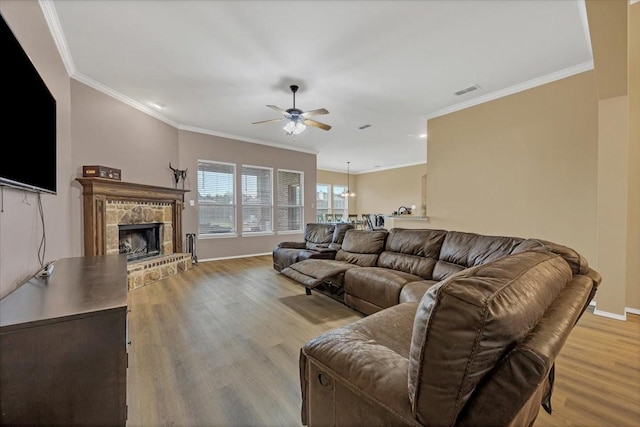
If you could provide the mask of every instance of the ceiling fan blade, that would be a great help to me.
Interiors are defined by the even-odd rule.
[[[329,114],[329,111],[324,108],[320,108],[322,109],[318,109],[305,112],[302,114],[300,115],[304,118],[310,117],[312,116]]]
[[[308,119],[304,119],[303,122],[306,125],[315,127],[324,130],[330,130],[331,126],[314,120]]]
[[[267,105],[267,107],[271,108],[276,111],[284,115],[287,114],[287,111],[281,108],[274,105]]]
[[[285,120],[284,116],[283,118],[273,119],[265,120],[251,123],[253,124],[257,124],[268,123],[281,121]]]

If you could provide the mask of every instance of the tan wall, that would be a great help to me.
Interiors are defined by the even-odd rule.
[[[179,147],[180,169],[188,168],[189,171],[196,171],[198,159],[235,163],[237,172],[243,165],[261,166],[273,168],[274,179],[278,169],[301,171],[304,175],[304,223],[315,222],[316,155],[283,149],[181,130],[179,134],[180,143]],[[197,239],[197,251],[199,260],[258,254],[270,253],[279,241],[302,241],[302,233],[278,233],[269,236],[222,237]],[[183,215],[183,233],[197,233],[198,224],[197,201],[197,184],[195,172],[188,175],[184,188],[192,190],[184,197],[187,202]],[[241,188],[240,175],[235,188]],[[195,206],[191,207],[188,200],[194,200]],[[242,212],[238,212],[239,218]]]
[[[173,167],[177,167],[178,158],[178,130],[171,126],[114,98],[75,80],[71,80],[73,121],[72,126],[73,139],[72,148],[72,157],[77,176],[82,175],[82,165],[101,165],[121,169],[122,181],[169,187],[174,187],[173,172],[168,168],[171,161]]]
[[[640,311],[640,261],[640,211],[640,70],[640,3],[636,3],[629,8],[628,70],[629,112],[629,154],[628,158],[629,180],[628,247],[627,257],[629,261],[627,265],[627,306]]]
[[[422,214],[421,207],[423,199],[422,188],[422,178],[427,172],[427,168],[426,164],[416,165],[380,171],[358,174],[356,179],[358,191],[357,196],[357,213],[390,214],[395,211],[401,206],[410,207],[416,205],[415,214]]]
[[[586,0],[586,5],[590,35],[596,73],[597,87],[599,98],[603,99],[627,94],[627,18],[628,0]]]
[[[429,120],[427,202],[427,213],[434,228],[477,232],[487,234],[542,238],[573,247],[584,255],[592,265],[596,265],[597,101],[593,71],[577,75],[440,117]]]
[[[628,97],[624,95],[598,101],[598,242],[598,270],[606,280],[598,293],[596,309],[602,312],[624,314],[626,295],[627,242],[628,186],[628,156],[629,149],[627,128],[628,116]]]
[[[71,135],[70,124],[71,116],[69,79],[38,2],[34,1],[1,0],[0,9],[4,18],[33,62],[38,71],[56,100],[57,122],[57,195],[43,194],[41,198],[46,232],[46,251],[44,255],[44,262],[74,255],[71,247],[72,231],[78,226],[69,215],[69,209],[72,202],[70,190],[71,172]],[[42,237],[42,228],[36,194],[6,187],[2,189],[2,212],[0,216],[0,297],[4,296],[31,276],[40,268],[38,253]],[[20,140],[20,129],[3,129],[7,135],[10,131],[19,138],[3,138],[3,156],[8,156],[7,150],[10,144],[23,144],[28,142]],[[14,159],[28,167],[28,159]]]
[[[629,24],[629,2],[620,0],[603,1],[587,0],[586,5],[590,37],[592,42],[598,97],[598,264],[603,277],[603,285],[597,296],[596,314],[624,319],[626,308],[634,308],[640,312],[640,307],[631,305],[636,303],[628,293],[628,289],[640,286],[636,267],[629,264],[637,264],[638,245],[640,239],[637,234],[638,206],[637,176],[638,172],[637,141],[631,139],[631,120],[638,120],[630,115],[631,103],[628,88],[631,83],[629,79],[630,56],[638,55],[629,51],[629,43],[632,39]]]

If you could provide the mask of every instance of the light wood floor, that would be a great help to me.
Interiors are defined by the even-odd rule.
[[[300,426],[299,349],[307,340],[326,331],[357,320],[363,316],[330,298],[321,294],[306,295],[303,288],[272,269],[271,256],[249,258],[198,263],[193,269],[129,292],[129,335],[130,341],[127,393],[129,426]],[[541,410],[535,426],[640,426],[640,316],[630,316],[627,322],[603,318],[587,312],[573,331],[557,361],[556,384],[552,403],[555,410],[551,416]]]

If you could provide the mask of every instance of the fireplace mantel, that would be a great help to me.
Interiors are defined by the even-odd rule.
[[[86,256],[106,255],[110,253],[107,247],[111,232],[107,228],[109,221],[116,221],[116,227],[119,222],[113,218],[109,219],[107,208],[108,203],[139,203],[142,207],[146,204],[163,204],[171,211],[167,213],[171,218],[172,231],[170,244],[172,253],[182,252],[182,211],[184,207],[184,195],[188,190],[155,186],[100,178],[90,178],[85,177],[76,179],[81,183],[83,190],[84,250]]]

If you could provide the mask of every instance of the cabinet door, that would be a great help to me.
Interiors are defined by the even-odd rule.
[[[103,311],[1,333],[0,338],[0,397],[1,404],[0,424],[56,425],[124,425],[126,420],[126,308]]]

